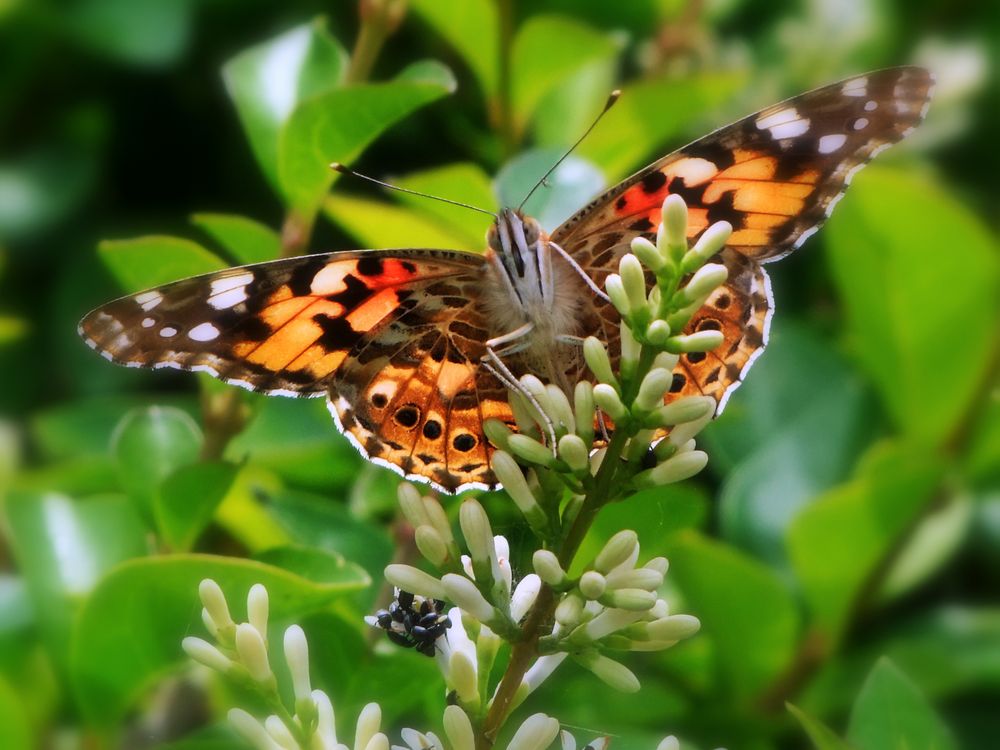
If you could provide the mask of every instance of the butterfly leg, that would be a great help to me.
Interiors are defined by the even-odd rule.
[[[545,423],[550,445],[554,456],[556,449],[556,438],[554,425],[533,394],[522,385],[499,356],[498,352],[491,347],[487,346],[487,354],[482,357],[481,364],[490,372],[506,387],[524,397],[535,409]],[[521,349],[508,346],[503,353],[513,353]]]
[[[594,293],[598,297],[607,303],[611,302],[610,297],[603,291],[600,288],[572,256],[560,246],[550,240],[548,245],[559,253],[563,259],[580,277]]]

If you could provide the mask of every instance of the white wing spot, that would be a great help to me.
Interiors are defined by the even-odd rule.
[[[219,294],[238,287],[243,287],[252,282],[254,278],[252,272],[242,272],[237,274],[224,276],[214,279],[211,283],[211,295]]]
[[[800,119],[797,111],[794,107],[785,107],[785,108],[761,117],[756,120],[756,125],[759,130],[772,129],[774,126]]]
[[[869,122],[867,118],[862,117],[854,121],[853,126],[854,130],[860,131],[868,126]]]
[[[868,81],[867,76],[846,81],[842,88],[842,94],[846,96],[858,97],[867,95],[867,85]]]
[[[212,324],[206,322],[194,327],[189,331],[188,336],[192,340],[204,342],[214,340],[219,334],[219,330]]]
[[[779,140],[798,137],[808,132],[810,127],[810,119],[802,119],[788,122],[773,126],[769,129],[774,140]]]
[[[173,327],[167,326],[159,330],[159,335],[165,338],[169,338],[174,336],[178,333],[178,329]]]
[[[820,153],[825,154],[833,153],[842,147],[847,140],[847,136],[843,134],[829,134],[821,137],[818,142],[818,149]]]
[[[133,299],[139,304],[143,311],[147,312],[158,306],[163,300],[162,294],[157,291],[153,290],[137,294]]]
[[[156,321],[150,317],[145,317],[141,322],[141,326],[144,328],[150,328],[154,326]]]
[[[868,112],[875,111],[878,107],[878,103],[874,100],[869,100],[864,106],[864,110]]]
[[[239,286],[213,295],[208,298],[209,305],[218,310],[231,308],[244,301],[248,298],[244,286]]]

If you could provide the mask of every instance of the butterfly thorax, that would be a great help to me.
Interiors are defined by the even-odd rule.
[[[566,338],[575,335],[580,325],[579,312],[585,292],[581,281],[559,256],[553,256],[549,238],[536,220],[512,209],[503,209],[487,234],[487,256],[488,275],[484,282],[484,307],[498,351],[510,354],[521,353],[531,361],[538,360],[549,371],[555,353]],[[552,379],[561,380],[562,372],[557,372]]]

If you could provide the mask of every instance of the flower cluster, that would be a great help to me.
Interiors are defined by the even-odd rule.
[[[353,740],[345,742],[338,739],[332,702],[323,690],[310,690],[308,649],[304,634],[299,626],[293,624],[285,633],[284,644],[287,664],[292,675],[296,699],[295,714],[290,714],[280,703],[267,656],[269,646],[266,634],[268,615],[268,597],[266,589],[258,583],[248,593],[248,623],[233,622],[225,596],[216,581],[205,579],[198,590],[203,604],[202,619],[215,644],[197,637],[186,637],[181,644],[190,657],[240,684],[253,688],[273,706],[277,701],[277,712],[261,721],[242,709],[234,708],[228,714],[231,725],[257,750],[391,750],[476,750],[475,733],[468,713],[457,705],[446,706],[442,718],[443,736],[404,727],[399,734],[403,745],[391,745],[388,735],[381,730],[382,712],[378,703],[368,703],[358,715]],[[561,729],[557,720],[541,712],[526,718],[516,729],[505,750],[546,750],[558,736],[563,750],[577,750],[574,736]],[[656,750],[678,750],[677,740],[671,736],[662,740]],[[603,737],[587,745],[588,750],[605,750],[609,738]]]
[[[285,632],[283,641],[285,660],[292,679],[295,705],[289,711],[278,693],[276,677],[270,665],[267,627],[269,612],[269,597],[262,584],[252,585],[247,597],[247,622],[235,623],[224,594],[216,581],[205,579],[200,584],[199,593],[202,604],[202,621],[215,643],[194,636],[183,638],[182,648],[194,660],[223,674],[236,683],[255,691],[273,712],[262,723],[240,708],[231,709],[229,718],[234,727],[260,750],[281,750],[285,748],[308,748],[312,750],[338,750],[343,747],[337,743],[332,703],[324,691],[311,689],[307,640],[301,627],[292,624]]]

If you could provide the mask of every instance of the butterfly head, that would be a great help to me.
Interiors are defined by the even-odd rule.
[[[487,243],[490,250],[498,256],[509,278],[513,281],[524,278],[532,269],[537,267],[539,251],[538,244],[542,236],[542,229],[536,220],[515,209],[505,208],[499,214],[487,233]]]

